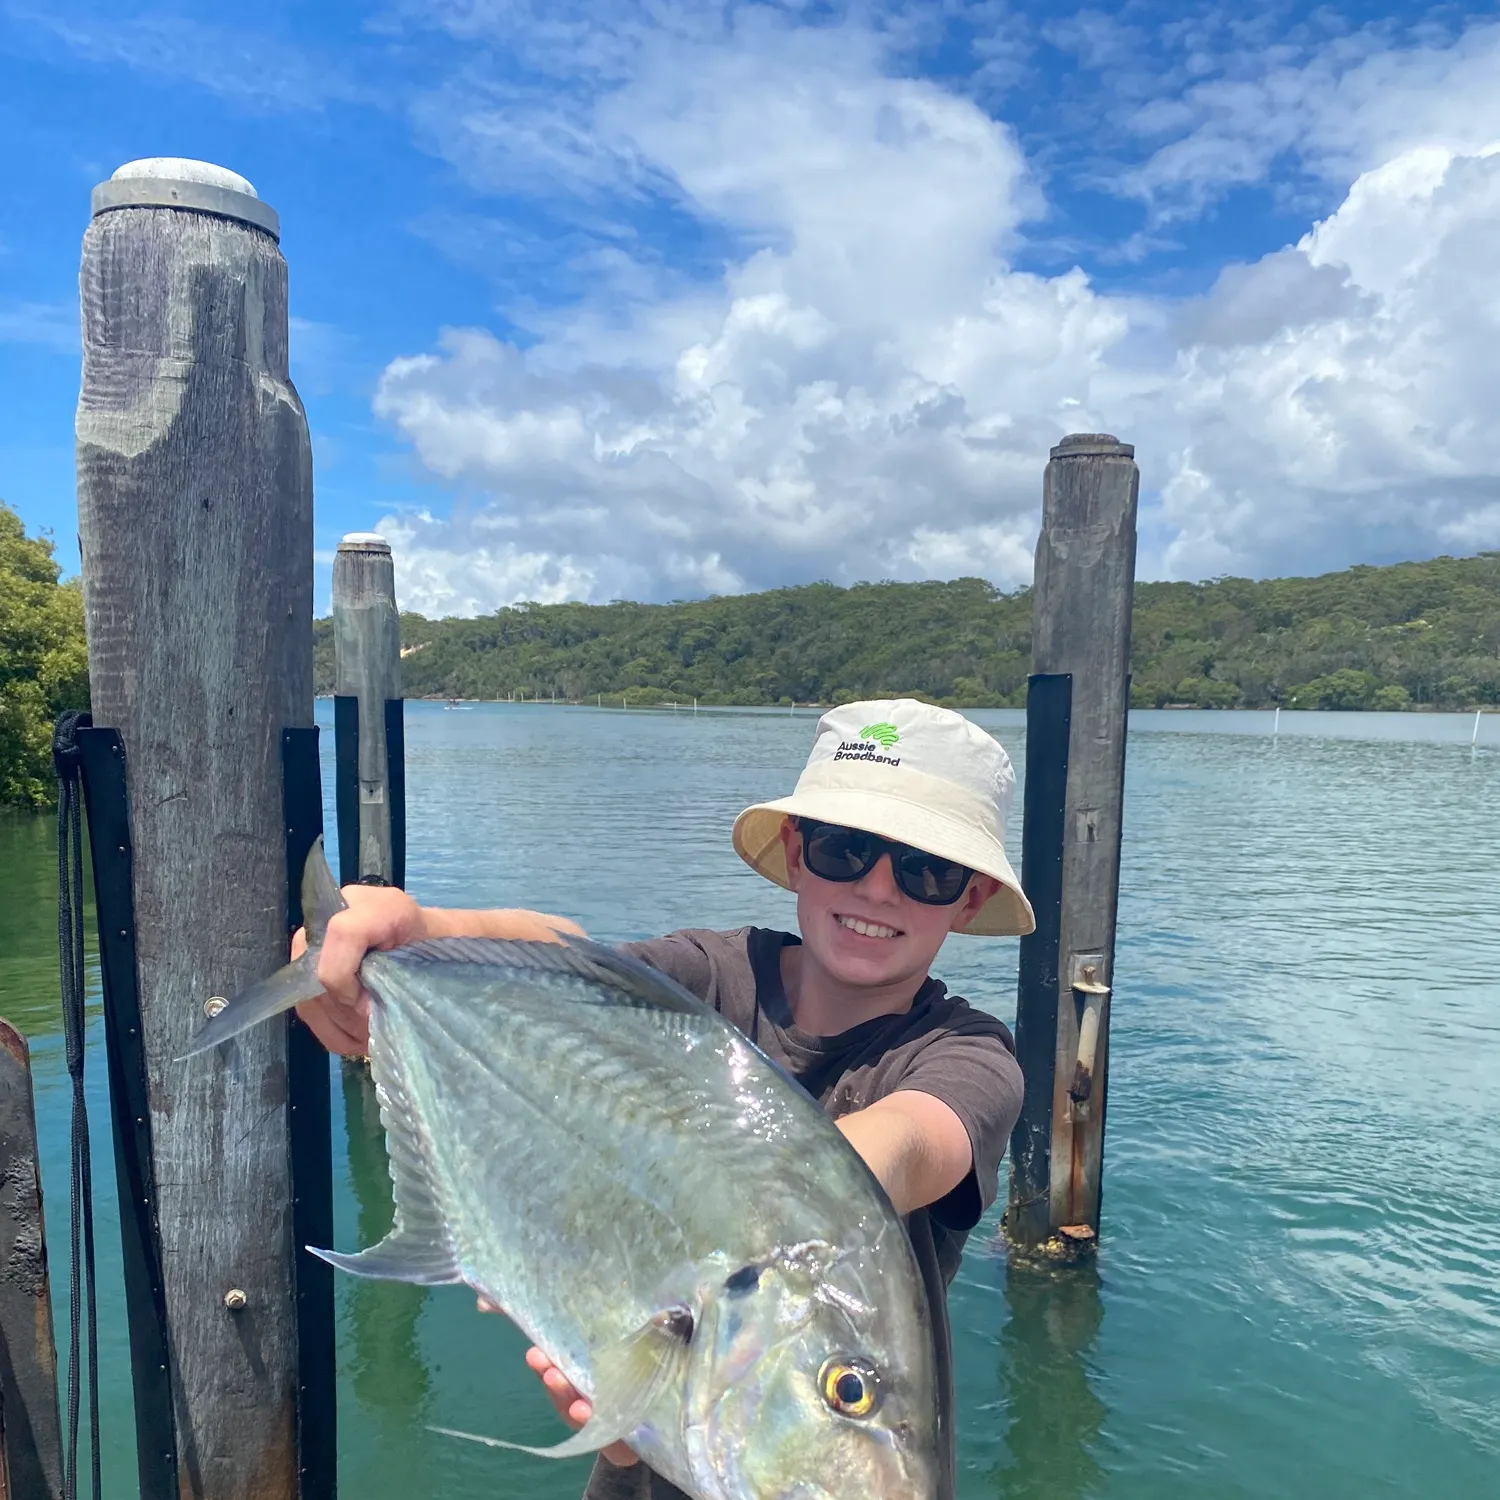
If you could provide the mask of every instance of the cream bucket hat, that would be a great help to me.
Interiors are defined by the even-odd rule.
[[[734,848],[754,870],[781,886],[790,886],[779,829],[786,815],[836,823],[874,833],[956,862],[997,879],[1002,886],[962,931],[982,935],[1023,935],[1035,930],[1035,916],[1004,850],[1005,827],[1016,780],[1008,755],[994,738],[960,714],[910,699],[862,701],[834,708],[820,718],[810,756],[791,797],[749,807],[735,820]]]

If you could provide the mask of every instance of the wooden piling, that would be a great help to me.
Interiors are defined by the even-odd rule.
[[[1005,1224],[1012,1245],[1073,1259],[1092,1250],[1098,1232],[1121,838],[1132,594],[1135,566],[1138,475],[1131,446],[1106,435],[1069,435],[1052,450],[1044,481],[1043,521],[1036,552],[1033,637],[1033,674],[1029,696],[1023,882],[1037,907],[1037,931],[1022,941],[1016,1046],[1026,1077],[1026,1098],[1013,1142],[1011,1198]]]
[[[48,1267],[29,1054],[24,1039],[9,1022],[0,1019],[0,1500],[58,1500],[62,1493],[62,1444]]]
[[[141,1029],[149,1081],[151,1139],[174,1401],[177,1490],[183,1500],[264,1500],[331,1492],[331,1477],[309,1485],[299,1463],[299,1380],[287,1028],[268,1024],[205,1056],[176,1061],[202,1022],[209,997],[233,995],[287,960],[287,854],[283,826],[283,731],[312,725],[312,463],[305,416],[288,374],[287,273],[275,214],[243,179],[217,166],[175,161],[130,164],[95,190],[80,272],[84,369],[76,425],[82,566],[94,724],[119,731],[127,767]]]
[[[389,543],[375,533],[347,534],[337,548],[333,569],[332,592],[336,686],[336,725],[340,740],[338,760],[342,767],[354,758],[353,775],[342,774],[338,782],[341,880],[347,884],[372,876],[392,885],[403,883],[404,807],[400,806],[403,778],[392,773],[404,747],[388,742],[388,721],[401,707],[399,616],[395,600],[393,559]],[[346,749],[352,727],[356,754],[350,758]]]

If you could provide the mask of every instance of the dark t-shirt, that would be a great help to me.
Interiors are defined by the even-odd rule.
[[[929,1093],[950,1106],[968,1130],[974,1162],[968,1177],[943,1199],[909,1215],[906,1221],[930,1306],[936,1337],[942,1456],[941,1500],[953,1494],[953,1385],[946,1289],[958,1267],[965,1239],[997,1195],[999,1167],[1021,1108],[1023,1085],[1009,1028],[928,978],[907,1013],[873,1018],[835,1036],[814,1036],[795,1027],[781,974],[782,949],[801,940],[792,934],[744,927],[730,932],[690,930],[623,947],[707,1002],[787,1070],[836,1119],[904,1088]],[[600,1458],[591,1477],[584,1500],[683,1500],[682,1492],[641,1464],[620,1469]]]

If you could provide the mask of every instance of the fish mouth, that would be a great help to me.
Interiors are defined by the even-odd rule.
[[[879,941],[889,941],[904,936],[903,931],[888,924],[850,914],[835,912],[832,918],[838,926],[859,936]]]

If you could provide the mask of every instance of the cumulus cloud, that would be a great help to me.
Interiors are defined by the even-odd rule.
[[[1305,571],[1359,559],[1378,560],[1500,546],[1500,466],[1488,428],[1497,385],[1493,351],[1500,336],[1500,307],[1488,265],[1500,236],[1500,148],[1499,144],[1470,154],[1433,146],[1408,149],[1357,179],[1337,212],[1317,225],[1294,247],[1223,275],[1209,296],[1183,313],[1184,344],[1171,367],[1171,380],[1139,406],[1138,424],[1177,435],[1161,497],[1162,518],[1175,533],[1163,559],[1168,574],[1193,577],[1253,564],[1261,572]]]
[[[1045,203],[1015,134],[970,98],[931,80],[896,75],[888,37],[856,22],[810,28],[755,9],[733,18],[614,35],[590,81],[554,120],[539,121],[537,91],[482,83],[477,69],[425,104],[421,128],[480,180],[516,186],[541,162],[556,191],[605,220],[631,201],[713,231],[723,255],[713,275],[672,276],[619,235],[590,295],[527,317],[527,338],[510,343],[483,329],[448,329],[429,352],[393,361],[378,387],[376,411],[408,439],[424,467],[464,500],[452,515],[406,514],[383,522],[397,540],[403,603],[432,612],[471,612],[522,598],[665,598],[802,581],[982,575],[1008,586],[1028,580],[1046,449],[1067,431],[1110,430],[1136,442],[1143,473],[1143,572],[1181,576],[1311,570],[1347,562],[1500,545],[1499,464],[1482,438],[1493,395],[1497,306],[1487,266],[1500,224],[1500,159],[1479,127],[1435,100],[1425,114],[1415,101],[1467,83],[1489,40],[1477,31],[1419,67],[1369,56],[1346,70],[1345,110],[1319,116],[1324,161],[1358,161],[1341,204],[1294,245],[1224,272],[1210,291],[1186,304],[1101,292],[1079,268],[1049,277],[1015,266]],[[1191,90],[1174,127],[1181,142],[1235,133]],[[1399,84],[1411,107],[1383,136],[1362,101]],[[1192,175],[1161,155],[1154,190]],[[1254,126],[1241,146],[1266,158]]]

